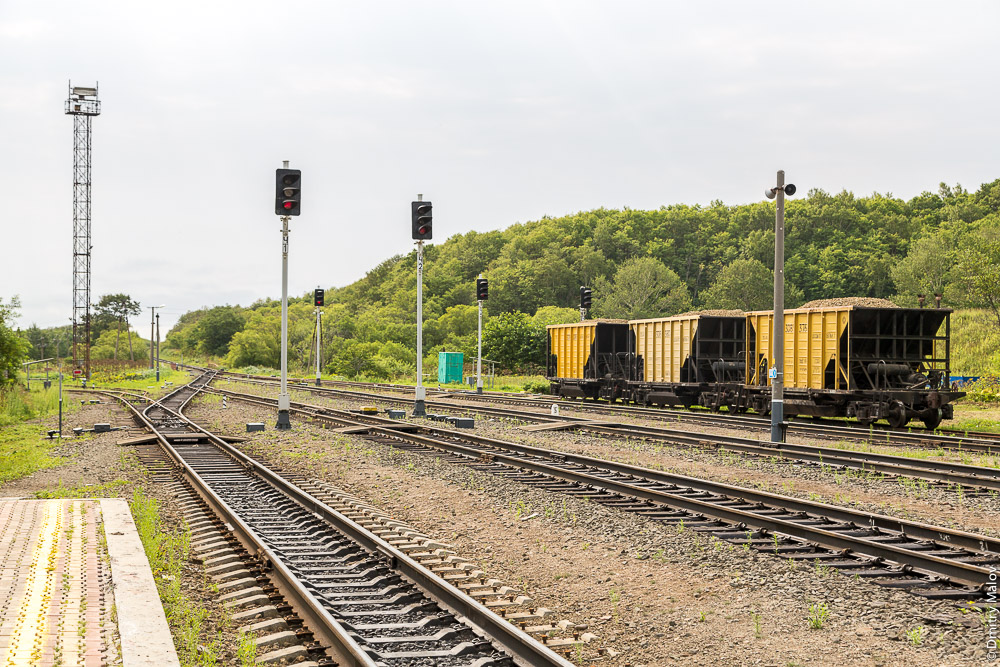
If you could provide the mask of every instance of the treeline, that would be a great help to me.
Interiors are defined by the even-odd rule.
[[[542,362],[544,324],[578,319],[579,287],[586,284],[594,289],[593,317],[631,318],[670,315],[696,308],[768,309],[771,305],[774,205],[770,202],[730,206],[715,201],[709,206],[672,205],[653,211],[601,209],[514,225],[503,231],[462,233],[425,249],[424,345],[430,369],[436,367],[436,353],[443,349],[474,355],[477,317],[473,282],[480,273],[490,280],[484,356],[500,361],[509,369]],[[786,208],[786,306],[791,308],[813,299],[847,296],[887,297],[904,306],[917,306],[917,296],[942,294],[944,306],[981,308],[1000,327],[1000,178],[972,192],[942,184],[937,193],[926,192],[907,201],[878,193],[865,197],[811,190],[807,197],[788,200]],[[322,346],[325,370],[352,376],[386,377],[414,371],[416,252],[387,259],[350,286],[327,289]],[[186,353],[223,357],[230,366],[277,366],[281,303],[265,299],[248,307],[224,306],[186,313],[166,337],[168,346]],[[290,300],[290,359],[305,369],[312,363],[314,321],[311,294]]]

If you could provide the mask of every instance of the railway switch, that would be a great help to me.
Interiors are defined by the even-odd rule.
[[[432,240],[432,203],[423,201],[413,201],[411,205],[412,240]]]
[[[276,187],[275,214],[285,216],[300,216],[301,202],[301,169],[276,169]]]

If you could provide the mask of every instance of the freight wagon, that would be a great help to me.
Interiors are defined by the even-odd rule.
[[[678,316],[628,321],[599,320],[548,327],[548,376],[553,394],[567,397],[618,400],[646,405],[695,406],[739,412],[751,410],[766,416],[770,411],[771,391],[768,373],[773,359],[772,312],[706,311]],[[897,429],[913,419],[921,419],[930,429],[953,416],[952,402],[966,394],[950,389],[950,309],[917,309],[853,306],[785,310],[784,355],[784,414],[853,418],[866,425],[883,418]]]
[[[629,350],[628,325],[624,320],[590,320],[585,322],[547,326],[546,374],[551,383],[552,393],[566,397],[617,400],[623,398],[624,372]]]
[[[789,310],[784,313],[784,410],[787,415],[842,416],[851,417],[866,425],[883,418],[896,429],[913,419],[921,419],[929,429],[954,416],[952,402],[966,393],[950,390],[950,309],[878,308],[855,306]],[[747,385],[752,397],[750,407],[761,413],[768,412],[770,397],[768,370],[773,356],[773,312],[766,311],[747,314]]]
[[[630,337],[629,363],[626,374],[627,394],[632,401],[645,405],[652,404],[690,407],[700,405],[717,409],[722,405],[735,405],[744,376],[745,316],[737,315],[694,313],[672,317],[629,321]]]

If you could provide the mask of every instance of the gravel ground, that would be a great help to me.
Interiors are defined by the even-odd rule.
[[[407,453],[359,436],[337,434],[295,419],[293,432],[260,432],[241,447],[281,468],[329,481],[433,537],[452,544],[460,555],[477,561],[487,574],[519,586],[541,606],[554,610],[555,616],[588,626],[615,655],[602,660],[610,665],[730,664],[763,665],[970,665],[986,661],[986,635],[978,616],[964,613],[951,603],[928,601],[900,591],[885,589],[807,565],[792,567],[788,562],[597,505],[477,472],[438,456]],[[273,411],[231,401],[227,410],[211,400],[190,410],[205,423],[235,433],[248,421],[274,421]],[[551,444],[539,434],[528,435],[510,423],[478,421],[476,433],[512,436],[542,445]],[[808,616],[820,614],[821,604],[829,612],[820,629],[810,629]],[[293,399],[348,407],[347,403],[293,395]],[[802,471],[781,467],[785,480],[800,479]],[[695,457],[709,455],[685,453],[693,468],[706,469]],[[612,450],[623,443],[583,443]],[[563,433],[571,443],[590,436]],[[582,665],[594,662],[589,649]],[[779,478],[778,471],[758,473]],[[627,456],[647,455],[627,449]]]
[[[526,432],[520,428],[526,423],[515,420],[489,417],[476,419],[476,433],[525,444],[551,448],[725,483],[751,487],[775,493],[834,504],[905,519],[936,524],[956,529],[1000,536],[997,515],[1000,510],[1000,496],[994,493],[976,495],[924,484],[905,478],[889,478],[835,469],[829,466],[795,464],[735,453],[693,449],[634,438],[608,438],[577,431],[554,431]],[[356,408],[373,402],[337,399],[293,389],[293,400],[345,408]],[[649,424],[691,433],[698,432],[732,435],[739,433],[718,428],[699,429],[691,424],[665,424],[663,420],[644,420],[629,419],[630,423]],[[252,393],[266,392],[268,388],[257,385],[233,384],[232,389]],[[830,445],[826,442],[802,439],[803,444]],[[381,408],[398,406],[388,403],[374,402]],[[899,449],[874,446],[871,450]],[[471,408],[466,414],[473,417]]]

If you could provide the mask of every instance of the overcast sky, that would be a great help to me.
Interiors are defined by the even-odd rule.
[[[349,284],[388,256],[409,251],[409,203],[419,192],[434,203],[435,239],[599,207],[655,208],[669,203],[756,202],[779,168],[800,188],[912,197],[945,181],[972,189],[998,178],[998,2],[587,2],[416,2],[101,1],[1,0],[0,10],[0,188],[3,216],[0,257],[0,298],[22,297],[21,326],[68,324],[72,306],[72,119],[62,113],[68,85],[99,85],[103,114],[93,122],[92,302],[105,293],[126,292],[146,306],[163,303],[167,329],[187,309],[280,296],[280,224],[273,212],[274,170],[286,159],[303,171],[303,214],[292,219],[290,293]]]

